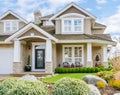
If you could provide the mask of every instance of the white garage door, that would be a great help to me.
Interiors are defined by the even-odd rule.
[[[7,48],[3,47],[5,48],[0,48],[0,74],[8,74],[12,73],[13,69],[13,65],[12,67],[13,61],[13,48]]]

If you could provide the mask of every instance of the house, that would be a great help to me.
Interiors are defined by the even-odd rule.
[[[45,16],[41,16],[43,15],[39,11],[35,11],[34,14],[34,22],[27,22],[26,20],[10,10],[3,14],[0,18],[0,70],[0,74],[8,74],[19,73],[24,72],[24,65],[27,64],[28,58],[29,55],[32,68],[31,72],[32,71],[37,71],[47,73],[53,73],[54,69],[59,66],[62,67],[64,62],[68,62],[71,66],[71,64],[75,64],[77,62],[81,63],[84,67],[94,67],[96,63],[96,56],[98,56],[99,62],[103,63],[104,66],[107,67],[107,46],[110,45],[116,45],[116,44],[111,38],[109,34],[104,34],[104,29],[105,31],[106,26],[96,22],[96,17],[87,11],[80,7],[74,3],[70,3],[70,4],[60,11],[58,13]]]

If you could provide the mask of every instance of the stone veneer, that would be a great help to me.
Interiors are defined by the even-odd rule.
[[[46,62],[45,65],[45,73],[53,73],[53,63],[51,62]]]
[[[93,67],[93,62],[87,62],[86,67]]]
[[[22,62],[13,62],[13,73],[20,73],[24,71]]]

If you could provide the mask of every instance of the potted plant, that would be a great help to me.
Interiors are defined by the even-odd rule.
[[[30,60],[30,54],[28,57],[27,64],[25,66],[24,70],[27,71],[31,71],[31,67]]]

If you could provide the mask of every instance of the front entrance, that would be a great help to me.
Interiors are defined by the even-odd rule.
[[[35,49],[35,69],[45,69],[45,49]]]

